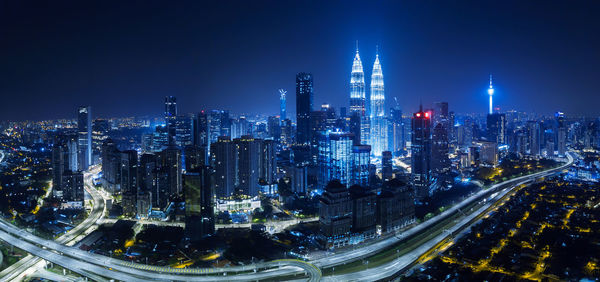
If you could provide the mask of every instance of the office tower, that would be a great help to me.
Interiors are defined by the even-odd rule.
[[[70,171],[74,172],[78,170],[78,136],[70,134],[61,134],[56,136],[53,143],[52,152],[52,162],[53,184],[53,190],[55,194],[60,191],[62,191],[62,177],[63,173]]]
[[[170,195],[177,195],[181,193],[182,187],[182,160],[181,151],[176,147],[171,145],[162,151],[158,153],[157,158],[161,171],[166,174],[166,192]]]
[[[497,165],[498,163],[498,147],[496,143],[494,142],[479,141],[478,143],[479,147],[479,158],[481,162],[490,165]]]
[[[307,73],[298,73],[296,76],[296,113],[297,119],[296,140],[296,144],[302,144],[309,145],[311,138],[310,133],[310,113],[312,112],[313,104],[313,79],[311,74]]]
[[[236,170],[236,151],[235,146],[229,137],[225,136],[220,136],[217,142],[211,144],[210,155],[211,153],[211,164],[215,171],[215,193],[218,198],[225,198],[233,196],[235,192]]]
[[[540,156],[541,152],[541,132],[539,123],[536,121],[528,121],[527,124],[528,136],[528,140],[529,154],[533,156]]]
[[[68,202],[72,202],[74,207],[83,207],[84,203],[84,184],[83,173],[80,171],[74,171],[66,170],[62,175],[62,200]]]
[[[141,219],[145,219],[148,218],[152,208],[152,192],[150,191],[144,191],[140,190],[137,194],[136,199],[136,212],[137,216]]]
[[[370,100],[371,111],[370,109],[370,138],[371,136],[370,144],[372,147],[372,154],[375,156],[380,157],[383,151],[388,151],[388,130],[387,119],[385,113],[385,97],[383,76],[378,54],[377,53],[373,68],[370,87],[371,91]]]
[[[444,123],[444,128],[449,128],[449,120],[448,103],[446,102],[436,102],[435,105],[433,115],[433,126],[435,126],[439,123]]]
[[[78,170],[84,171],[88,169],[91,164],[92,156],[92,128],[91,124],[92,120],[91,115],[91,106],[83,106],[78,108]]]
[[[328,134],[326,126],[327,121],[326,116],[326,112],[322,111],[312,111],[310,117],[311,130],[310,153],[310,162],[315,165],[318,161],[319,147],[318,149],[319,142],[323,137],[323,136]]]
[[[337,180],[349,187],[351,185],[352,175],[352,168],[353,156],[352,152],[354,135],[352,133],[334,132],[329,134],[329,176],[329,180]]]
[[[208,127],[208,116],[203,110],[195,115],[193,122],[194,135],[193,140],[193,144],[197,146],[203,147],[207,147],[209,143],[208,140],[209,136],[208,135],[209,132]]]
[[[171,187],[170,182],[171,178],[169,176],[169,171],[168,167],[162,167],[159,158],[157,154],[157,163],[158,167],[156,171],[156,187],[155,189],[156,193],[152,193],[152,205],[160,209],[166,209],[170,202],[170,191]]]
[[[120,152],[117,147],[115,142],[109,138],[103,143],[102,148],[102,184],[103,188],[111,193],[115,193],[120,191],[120,170],[121,156]]]
[[[560,112],[555,113],[556,123],[556,150],[558,151],[558,155],[562,157],[563,156],[565,156],[566,150],[567,131],[564,113]]]
[[[390,119],[389,128],[390,128],[388,138],[389,136],[389,147],[394,155],[400,155],[400,153],[404,151],[405,147],[406,140],[404,132],[404,123],[402,115],[402,111],[397,106],[390,109],[390,114],[389,121]]]
[[[213,110],[209,113],[207,122],[208,128],[208,143],[211,144],[215,142],[217,142],[219,136],[230,136],[228,135],[222,135],[221,132],[221,128],[223,115],[221,111],[215,110]]]
[[[329,133],[319,134],[318,147],[318,151],[317,166],[318,170],[317,177],[317,187],[324,187],[332,180],[331,175],[331,152],[330,135]],[[293,156],[296,157],[296,155]]]
[[[488,113],[489,115],[493,114],[493,107],[492,98],[494,93],[494,89],[492,83],[492,76],[490,73],[489,87],[487,91],[488,91],[489,99],[489,111]]]
[[[61,190],[62,182],[62,176],[65,169],[64,150],[64,146],[61,144],[59,144],[55,141],[52,148],[52,184],[53,192],[56,196],[56,191]]]
[[[135,195],[137,191],[138,182],[137,184],[138,164],[137,151],[133,150],[127,150],[120,153],[120,172],[119,170],[121,190],[122,194],[129,193]]]
[[[325,248],[331,248],[340,247],[348,244],[349,236],[352,226],[352,202],[347,187],[337,180],[332,180],[326,187],[320,201],[319,215],[320,231],[319,236]]]
[[[275,116],[269,116],[268,119],[267,124],[269,137],[278,142],[280,140],[281,136],[281,123],[279,117]]]
[[[349,132],[351,132],[354,136],[353,142],[356,146],[361,144],[361,127],[363,118],[360,116],[359,112],[351,112],[350,114],[348,128],[349,126]]]
[[[447,126],[448,133],[448,137],[450,146],[455,147],[456,147],[457,143],[456,138],[456,129],[455,125],[456,117],[455,113],[451,110],[448,114],[448,128]]]
[[[193,138],[194,136],[193,120],[193,116],[187,115],[180,115],[175,118],[175,144],[179,147],[183,147],[188,145],[192,145],[194,142]]]
[[[164,126],[160,125],[155,127],[155,131],[152,135],[152,139],[151,144],[152,152],[158,152],[162,150],[168,146],[169,144],[169,131],[168,126]]]
[[[281,138],[280,140],[283,147],[288,147],[292,145],[293,143],[294,136],[293,135],[294,132],[292,122],[290,119],[284,119],[286,120],[282,120],[281,133]]]
[[[286,101],[286,97],[287,91],[283,90],[284,89],[279,89],[280,97],[280,120],[282,121],[286,119],[287,119]]]
[[[261,181],[266,184],[273,184],[277,182],[276,176],[277,170],[276,145],[273,140],[261,140],[260,143],[260,170],[259,177]]]
[[[499,113],[494,113],[492,114],[488,114],[487,119],[487,129],[488,141],[495,142],[499,145],[507,143],[506,136],[506,115]]]
[[[340,107],[340,118],[346,118],[347,116],[347,108],[345,107]]]
[[[528,134],[525,129],[521,128],[519,128],[512,130],[512,131],[509,138],[508,139],[512,142],[509,142],[509,148],[510,152],[519,153],[517,154],[523,155],[528,153]]]
[[[350,115],[359,120],[359,129],[351,128],[351,132],[360,131],[360,144],[367,144],[370,142],[369,137],[369,122],[366,113],[366,100],[364,74],[363,69],[357,46],[357,48],[353,63],[350,84]],[[356,123],[351,122],[351,126],[356,126]]]
[[[221,117],[220,132],[220,136],[231,136],[232,119],[230,118],[229,111],[224,110],[222,111],[221,112]]]
[[[412,124],[411,155],[411,180],[418,199],[422,199],[428,195],[429,191],[429,187],[431,180],[431,112],[424,112],[421,106],[419,112],[413,114]]]
[[[175,140],[176,132],[176,119],[178,114],[177,109],[176,97],[172,96],[165,96],[165,107],[164,116],[168,134],[168,143],[172,145]]]
[[[386,151],[382,152],[382,178],[384,181],[388,181],[392,179],[393,177],[392,155],[392,152],[389,151]]]
[[[409,186],[405,185],[395,178],[385,184],[383,191],[377,196],[377,211],[376,209],[377,224],[381,226],[382,232],[392,232],[415,222],[415,210],[413,192]]]
[[[108,120],[104,119],[94,119],[92,126],[92,155],[93,159],[92,163],[97,163],[97,158],[100,156],[102,143],[108,138],[108,133],[110,130],[110,126]]]
[[[192,145],[184,146],[184,159],[185,167],[186,171],[191,171],[198,167],[207,165],[207,156],[206,147],[201,147]]]
[[[185,208],[185,232],[190,241],[197,241],[205,236],[215,233],[214,200],[214,181],[211,168],[207,166],[198,168],[194,171],[188,172],[183,176],[184,186]]]
[[[141,191],[148,191],[154,194],[158,195],[157,186],[157,168],[158,168],[156,155],[154,154],[145,153],[141,155],[138,169],[138,173],[139,177],[138,184]]]
[[[370,158],[372,154],[370,145],[353,145],[352,148],[351,178],[350,185],[359,185],[363,187],[369,187],[370,174],[369,170],[370,162]]]
[[[293,193],[297,195],[306,195],[308,191],[308,169],[306,165],[292,165],[291,169],[292,171],[291,183],[292,187],[291,188]]]
[[[260,150],[261,144],[260,140],[256,140],[251,136],[247,135],[233,140],[236,150],[237,168],[236,187],[239,192],[244,195],[248,195],[253,197],[258,195],[259,189],[260,163]]]
[[[363,187],[356,185],[350,187],[349,191],[352,204],[352,232],[362,234],[364,237],[369,238],[375,235],[376,231],[376,206],[377,198],[376,194],[367,190]]]
[[[436,124],[433,130],[432,141],[432,170],[439,174],[447,171],[450,167],[450,161],[448,155],[449,149],[448,132],[445,127],[446,122],[443,121]]]

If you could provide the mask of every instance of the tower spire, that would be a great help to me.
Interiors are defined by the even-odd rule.
[[[356,39],[356,53],[360,52],[359,51],[358,39],[357,41]]]
[[[492,98],[494,93],[494,89],[492,83],[492,74],[490,74],[489,86],[488,90],[489,100],[489,114],[492,114],[493,112],[493,105]]]

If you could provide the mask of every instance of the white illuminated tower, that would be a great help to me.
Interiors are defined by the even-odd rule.
[[[492,76],[490,73],[489,90],[488,88],[489,100],[489,114],[492,114],[493,112],[493,105],[492,98],[494,93],[494,89],[492,83]]]
[[[387,145],[388,140],[387,122],[385,114],[385,99],[384,84],[382,70],[378,55],[376,53],[376,59],[373,66],[370,88],[370,122],[371,120],[370,133],[371,139],[370,143],[372,147],[372,154],[378,157],[382,156],[382,152],[388,150]]]
[[[362,144],[366,144],[369,140],[369,126],[368,117],[366,117],[365,104],[366,100],[365,89],[365,84],[363,68],[358,49],[358,42],[357,45],[356,54],[354,58],[351,75],[350,90],[350,115],[358,115],[360,118],[360,140]]]

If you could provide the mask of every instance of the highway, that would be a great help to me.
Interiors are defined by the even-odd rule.
[[[494,185],[490,188],[479,192],[437,216],[397,236],[390,237],[369,245],[352,250],[336,253],[332,253],[328,256],[306,262],[297,260],[282,260],[256,264],[247,266],[239,266],[223,268],[197,268],[177,269],[132,263],[93,254],[49,240],[45,240],[15,227],[0,220],[0,238],[35,255],[93,279],[97,276],[120,280],[133,281],[143,280],[150,281],[160,280],[175,281],[210,281],[221,280],[226,276],[226,280],[239,281],[273,279],[306,273],[312,281],[318,281],[322,275],[320,269],[347,263],[373,255],[392,246],[407,237],[422,232],[427,232],[429,227],[455,213],[462,212],[460,209],[485,198],[494,193],[499,192],[487,204],[464,218],[451,228],[450,232],[458,230],[473,219],[480,215],[498,199],[519,185],[556,172],[565,168],[572,163],[573,159],[569,154],[569,163],[560,167],[517,178]],[[400,270],[411,264],[421,255],[446,238],[448,234],[441,234],[418,247],[409,253],[389,263],[367,270],[345,275],[324,277],[325,280],[341,281],[358,280],[376,280],[392,276]]]
[[[105,205],[105,200],[103,197],[93,185],[92,181],[92,177],[100,171],[100,167],[96,166],[85,173],[84,177],[85,189],[89,193],[93,200],[92,210],[86,219],[81,223],[68,232],[57,238],[57,242],[68,245],[73,245],[93,231],[101,221],[104,215]],[[45,262],[39,258],[31,255],[28,255],[10,267],[0,273],[0,281],[14,281],[22,279],[25,276],[30,275],[45,265]]]
[[[560,167],[512,179],[505,182],[496,184],[488,189],[479,192],[455,207],[456,208],[463,207],[474,201],[479,201],[485,198],[488,194],[494,195],[488,201],[474,212],[464,217],[456,224],[444,232],[404,255],[399,257],[391,262],[365,270],[348,274],[327,276],[323,277],[323,281],[373,281],[387,279],[402,271],[406,270],[410,266],[418,259],[452,234],[454,234],[474,224],[474,221],[480,218],[489,212],[490,208],[494,206],[498,203],[509,193],[519,186],[536,180],[536,179],[549,176],[561,171],[570,166],[574,160],[570,153],[567,153],[568,162]],[[320,266],[316,261],[315,265]]]

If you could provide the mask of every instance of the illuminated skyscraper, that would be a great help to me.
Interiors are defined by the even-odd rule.
[[[413,115],[412,124],[411,163],[411,180],[416,193],[417,198],[422,199],[429,194],[429,186],[431,182],[431,150],[432,146],[431,141],[431,112],[424,112],[421,107],[420,111]]]
[[[83,106],[78,108],[78,166],[79,170],[84,171],[88,169],[91,164],[92,156],[92,144],[91,107],[89,106]]]
[[[173,96],[165,96],[165,109],[164,116],[166,124],[168,131],[168,143],[171,144],[176,140],[174,140],[176,133],[176,127],[177,107],[176,98]]]
[[[556,148],[560,157],[565,156],[566,148],[567,131],[564,113],[560,112],[555,113],[556,121]]]
[[[350,187],[352,175],[352,165],[353,157],[352,153],[353,143],[353,135],[349,133],[334,132],[329,135],[330,156],[329,165],[329,170],[330,180],[337,180]]]
[[[184,192],[185,200],[185,231],[188,238],[192,241],[198,241],[203,237],[214,233],[215,229],[214,206],[214,181],[212,168],[205,165],[183,175]]]
[[[359,185],[365,187],[369,186],[369,171],[371,151],[371,145],[356,145],[352,147],[352,152],[351,175],[351,180],[350,185]]]
[[[387,120],[385,114],[385,101],[384,84],[382,70],[379,60],[378,54],[377,53],[373,68],[370,87],[371,91],[370,100],[370,119],[371,123],[370,128],[370,136],[371,138],[370,143],[372,147],[372,154],[378,157],[382,155],[382,152],[388,150],[388,131]]]
[[[357,128],[351,128],[352,132],[356,133],[360,132],[360,136],[354,136],[363,144],[367,144],[369,141],[369,122],[366,113],[365,103],[366,103],[365,87],[364,74],[362,64],[357,47],[356,54],[354,58],[351,75],[350,90],[350,115],[355,117],[356,119],[360,119],[360,122],[351,123],[351,127],[361,126],[359,131]]]
[[[503,144],[507,144],[506,135],[506,115],[499,113],[495,113],[493,114],[488,114],[487,119],[487,126],[488,140],[492,142],[496,142],[498,145]]]
[[[210,151],[212,165],[215,170],[215,192],[218,198],[223,198],[229,197],[234,194],[236,173],[236,153],[234,145],[229,136],[220,136],[217,142],[212,143]]]
[[[310,133],[310,116],[313,106],[313,82],[312,75],[308,73],[298,73],[296,77],[296,106],[297,124],[296,143],[300,144],[309,145],[311,138]]]
[[[286,101],[286,93],[288,92],[282,89],[279,89],[280,97],[280,121],[282,121],[286,119],[287,118]]]

